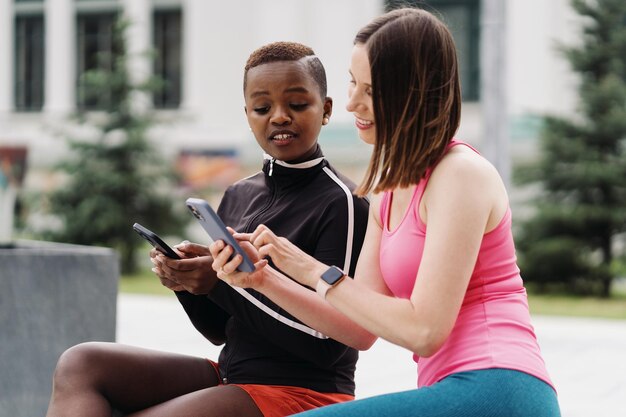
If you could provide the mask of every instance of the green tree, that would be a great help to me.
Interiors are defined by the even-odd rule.
[[[595,293],[608,298],[615,275],[616,244],[615,240],[626,231],[626,2],[622,0],[572,0],[572,6],[583,18],[582,43],[575,47],[561,47],[562,52],[580,79],[579,90],[580,103],[576,115],[568,119],[559,117],[546,117],[540,138],[541,159],[531,167],[522,167],[516,172],[519,182],[539,184],[541,190],[536,202],[536,214],[521,226],[518,238],[521,264],[527,280],[545,284],[552,282],[561,283],[574,292]]]
[[[147,131],[153,122],[150,112],[133,108],[133,98],[138,93],[149,93],[161,87],[159,80],[153,78],[140,84],[134,84],[129,77],[125,35],[128,23],[119,18],[111,29],[112,49],[99,55],[97,68],[86,71],[81,78],[81,98],[82,108],[76,116],[80,126],[95,129],[97,139],[69,137],[70,156],[60,164],[60,168],[68,174],[68,183],[49,195],[49,209],[62,220],[63,226],[60,230],[48,233],[47,238],[58,241],[89,245],[100,245],[115,248],[120,254],[122,271],[129,272],[136,270],[136,251],[144,242],[131,228],[133,222],[139,222],[163,233],[175,233],[181,230],[184,220],[183,210],[174,209],[171,193],[174,185],[175,175],[148,139]],[[99,112],[86,112],[87,107]]]

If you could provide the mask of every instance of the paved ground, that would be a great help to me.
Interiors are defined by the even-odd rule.
[[[626,321],[615,321],[588,319],[576,319],[539,316],[533,319],[539,341],[549,370],[558,390],[563,417],[609,417],[626,416]],[[201,337],[190,324],[175,297],[144,296],[123,294],[119,296],[118,311],[118,341],[122,343],[213,358],[217,358],[219,349]],[[357,397],[364,397],[397,390],[410,389],[416,386],[416,373],[409,352],[380,340],[368,351],[362,352],[356,375]]]

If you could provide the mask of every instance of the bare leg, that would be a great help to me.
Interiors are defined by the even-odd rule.
[[[242,406],[244,410],[251,410],[254,417],[261,415],[251,398],[242,390],[234,386],[218,386],[218,375],[206,359],[140,348],[112,343],[91,342],[78,345],[67,350],[60,358],[55,371],[52,395],[47,415],[49,417],[61,417],[84,416],[86,412],[93,417],[110,417],[114,408],[125,413],[141,412],[137,416],[158,416],[162,409],[173,415],[213,416],[218,414],[199,414],[187,412],[187,400],[190,407],[196,407],[201,401],[205,411],[213,411],[213,404],[206,401],[221,401],[221,407],[225,407],[230,400],[230,396]],[[197,400],[199,393],[204,393],[202,401]],[[211,387],[216,387],[216,394],[211,394]]]
[[[127,417],[170,417],[174,416],[181,417],[264,417],[254,402],[246,392],[237,386],[231,385],[223,385],[197,391],[184,395],[142,411],[128,415]]]

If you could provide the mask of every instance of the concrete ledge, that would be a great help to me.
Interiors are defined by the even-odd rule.
[[[10,246],[0,247],[0,414],[8,416],[38,416],[45,415],[51,391],[52,376],[59,355],[67,348],[78,343],[91,340],[114,341],[116,329],[117,295],[119,270],[117,254],[112,249],[43,242],[19,241]]]

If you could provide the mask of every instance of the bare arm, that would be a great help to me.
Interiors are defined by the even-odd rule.
[[[252,288],[264,294],[304,323],[326,335],[349,346],[362,350],[369,349],[377,337],[341,313],[311,290],[300,285],[273,268],[266,266],[253,274],[239,273],[231,273],[222,276],[225,281],[232,285],[247,288]],[[367,231],[356,269],[356,275],[360,277],[362,285],[384,294],[390,294],[379,273],[378,242],[381,228],[376,215],[377,209],[370,208]],[[213,266],[217,270],[223,267],[234,270],[239,261],[235,258],[228,267],[226,261],[232,252],[230,248],[225,248],[222,241],[213,244],[210,248],[216,260]],[[287,245],[283,250],[290,250],[312,264],[324,265],[285,240],[282,241]],[[250,234],[236,234],[240,239],[249,240]],[[256,252],[250,252],[253,259],[259,259]],[[253,249],[249,246],[244,246],[250,251]]]
[[[421,263],[416,282],[410,299],[398,299],[380,291],[380,280],[372,279],[370,265],[360,263],[354,280],[344,280],[327,294],[327,300],[336,308],[368,331],[423,356],[430,356],[439,349],[452,330],[476,261],[483,235],[490,225],[496,222],[501,213],[493,208],[502,207],[507,198],[495,169],[479,156],[463,153],[452,152],[438,166],[430,180],[423,202],[427,218],[428,231]],[[270,256],[275,264],[295,279],[307,286],[314,287],[327,266],[304,256],[282,239],[275,236],[268,229],[260,226],[250,238],[262,256]],[[377,257],[379,253],[374,254],[365,247],[379,247],[380,233],[372,233],[368,231],[363,256]],[[229,266],[225,266],[226,272],[230,271]]]
[[[218,276],[231,285],[246,288],[251,288],[262,293],[302,322],[327,336],[344,344],[359,350],[368,350],[377,338],[340,312],[320,297],[313,291],[299,284],[275,269],[264,264],[251,274],[234,271],[240,261],[236,256],[231,262],[227,261],[233,251],[220,240],[210,246],[215,259],[213,266],[216,271],[223,267],[232,272],[226,274],[218,271]],[[258,255],[250,245],[243,245],[249,252],[253,258],[259,260]],[[293,246],[305,257],[316,263],[322,263]],[[368,249],[364,244],[361,254]]]

